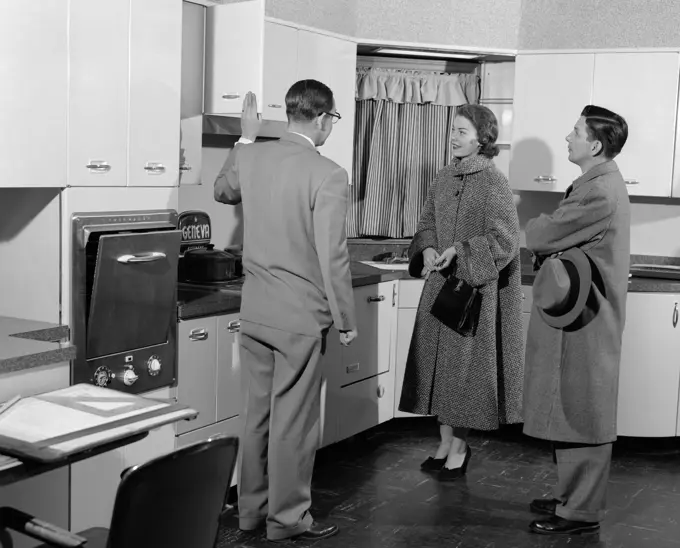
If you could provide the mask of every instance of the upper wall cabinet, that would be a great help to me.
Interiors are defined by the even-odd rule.
[[[63,187],[66,183],[68,99],[68,2],[48,1],[38,3],[20,2],[4,2],[0,22],[0,121],[0,146],[1,150],[0,173],[0,187]],[[98,67],[92,67],[92,78],[98,73]]]
[[[680,54],[665,52],[637,53],[545,54],[521,55],[517,57],[514,104],[515,110],[510,181],[512,187],[519,190],[547,190],[563,192],[580,174],[578,167],[568,162],[565,137],[571,130],[585,104],[594,104],[608,108],[622,115],[628,123],[629,133],[628,141],[616,161],[632,195],[668,197],[672,194],[673,162],[680,67]]]

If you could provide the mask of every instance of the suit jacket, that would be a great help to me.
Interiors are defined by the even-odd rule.
[[[236,145],[215,181],[215,200],[233,205],[243,202],[244,226],[244,250],[243,263],[246,276],[242,297],[241,319],[290,332],[318,337],[333,324],[340,331],[354,329],[356,325],[353,294],[346,237],[346,219],[348,203],[348,177],[346,171],[331,160],[320,155],[305,137],[287,132],[279,141]]]
[[[607,443],[616,439],[618,383],[622,336],[625,320],[630,254],[630,204],[624,180],[615,162],[609,161],[594,167],[575,181],[554,213],[531,220],[526,225],[526,247],[541,258],[578,246],[588,255],[593,273],[593,278],[586,306],[574,324],[563,329],[553,328],[544,322],[533,305],[526,348],[524,399],[524,432],[531,436],[557,441],[591,444]]]

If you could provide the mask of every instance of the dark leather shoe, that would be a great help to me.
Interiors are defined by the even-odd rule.
[[[461,477],[465,476],[466,472],[471,456],[472,452],[469,444],[466,449],[466,453],[462,464],[459,468],[450,469],[445,466],[442,467],[439,472],[438,479],[441,481],[452,481]]]
[[[530,530],[535,533],[547,535],[575,535],[587,533],[594,533],[600,530],[599,522],[586,522],[566,520],[558,516],[553,516],[544,520],[536,520],[530,524]]]
[[[556,499],[544,499],[536,499],[531,502],[529,506],[531,512],[538,514],[547,515],[555,515],[555,510],[560,501]]]
[[[308,530],[295,537],[297,539],[320,540],[333,536],[338,532],[338,526],[334,524],[328,524],[324,525],[317,522],[313,522]]]
[[[421,465],[421,470],[431,472],[440,471],[446,462],[446,458],[436,459],[438,458],[428,457],[428,459],[424,461]]]

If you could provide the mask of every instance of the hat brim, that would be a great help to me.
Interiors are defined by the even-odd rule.
[[[559,256],[557,260],[567,261],[573,264],[578,273],[579,283],[577,289],[578,293],[573,305],[569,309],[558,314],[552,314],[537,306],[538,312],[545,323],[555,328],[565,328],[572,324],[579,316],[585,307],[590,292],[592,280],[592,270],[590,262],[586,254],[578,248],[573,248],[566,251]]]

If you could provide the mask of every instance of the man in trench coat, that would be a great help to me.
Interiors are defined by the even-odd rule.
[[[551,327],[533,304],[525,355],[524,434],[552,441],[558,476],[553,499],[537,499],[530,504],[532,512],[549,516],[530,523],[531,531],[543,534],[575,534],[597,531],[603,518],[612,447],[617,435],[616,423],[619,367],[630,261],[630,205],[625,183],[614,160],[627,140],[627,124],[622,117],[604,108],[589,105],[583,111],[571,133],[567,136],[569,160],[581,167],[582,175],[570,185],[556,212],[530,220],[526,226],[526,245],[534,255],[535,267],[569,249],[578,248],[588,256],[592,271],[592,280],[584,308],[573,323],[563,328]]]

